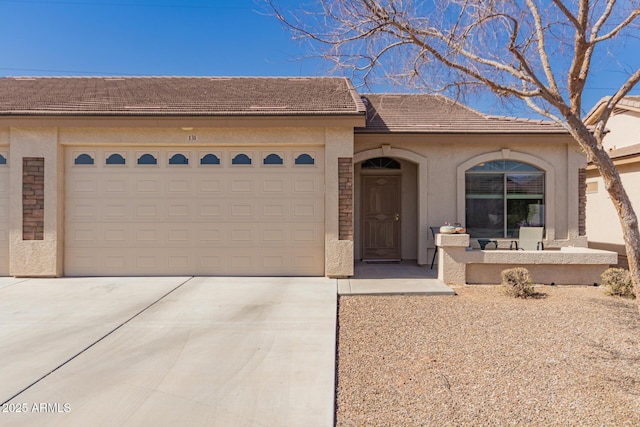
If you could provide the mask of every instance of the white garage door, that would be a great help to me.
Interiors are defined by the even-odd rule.
[[[0,150],[0,276],[9,276],[9,240],[8,236],[9,208],[9,177],[8,156],[8,152]]]
[[[66,196],[65,275],[324,275],[324,165],[322,148],[233,148],[209,150],[202,148],[181,149],[159,148],[72,148],[66,151]]]

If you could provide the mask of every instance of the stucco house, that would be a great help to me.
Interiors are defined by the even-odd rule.
[[[603,144],[618,169],[623,184],[635,209],[640,208],[640,96],[628,96],[619,102],[607,124],[607,133],[603,140]],[[614,251],[619,254],[619,267],[628,267],[621,226],[615,209],[604,186],[603,181],[593,164],[587,166],[587,210],[586,225],[589,238],[589,247]],[[593,125],[599,112],[606,104],[608,98],[604,98],[595,106],[585,119],[588,124]]]
[[[544,225],[546,248],[587,245],[580,200],[585,159],[572,139],[560,126],[542,121],[488,116],[439,95],[393,94],[359,94],[346,78],[156,77],[26,77],[0,79],[0,275],[25,276],[160,275],[274,275],[346,277],[354,273],[354,260],[406,259],[429,265],[436,246],[429,227],[460,221],[470,231],[471,245],[477,248],[476,237],[495,238],[503,248],[517,235],[518,227],[529,224]]]

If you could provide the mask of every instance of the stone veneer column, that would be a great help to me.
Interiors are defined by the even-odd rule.
[[[23,219],[22,230],[23,240],[44,240],[44,158],[40,157],[23,157],[22,206],[23,210],[22,221]]]
[[[353,167],[353,158],[350,157],[346,158],[338,158],[339,188],[339,240],[353,240]]]
[[[586,236],[586,205],[587,201],[586,190],[587,185],[586,182],[586,168],[583,167],[579,169],[578,175],[579,195],[579,213],[578,211],[579,219],[578,227],[579,231],[579,236]]]

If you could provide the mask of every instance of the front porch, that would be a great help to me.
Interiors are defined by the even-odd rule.
[[[406,260],[395,263],[370,263],[359,261],[354,261],[354,277],[338,279],[338,295],[379,295],[402,294],[433,295],[455,295],[455,291],[437,278],[436,270],[432,270],[425,266],[418,265],[416,260]]]

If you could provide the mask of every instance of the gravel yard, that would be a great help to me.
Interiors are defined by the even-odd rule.
[[[543,297],[525,300],[506,297],[498,286],[456,286],[457,296],[340,296],[336,426],[640,426],[640,318],[636,302],[605,295],[602,287],[537,287]]]

